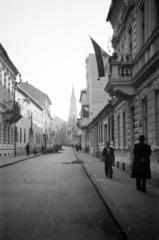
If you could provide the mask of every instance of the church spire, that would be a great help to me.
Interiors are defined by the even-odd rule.
[[[70,102],[69,116],[68,121],[69,124],[74,124],[76,122],[77,116],[77,112],[76,99],[73,85],[72,88],[72,90]]]

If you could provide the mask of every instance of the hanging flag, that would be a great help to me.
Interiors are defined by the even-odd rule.
[[[108,55],[95,41],[96,40],[93,40],[90,36],[90,38],[92,42],[95,53],[97,65],[98,73],[98,77],[99,77],[98,79],[105,76],[104,63],[104,58],[108,59],[109,56]]]

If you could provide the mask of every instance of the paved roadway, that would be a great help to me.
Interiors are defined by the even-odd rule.
[[[24,161],[17,164],[5,167],[0,169],[0,240],[72,240],[122,240],[124,239],[121,232],[116,225],[94,188],[83,169],[81,165],[74,162],[76,160],[71,148],[67,148],[61,153],[46,155]]]

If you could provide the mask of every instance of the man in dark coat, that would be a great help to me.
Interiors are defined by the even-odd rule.
[[[151,179],[150,163],[151,147],[147,144],[145,143],[145,139],[144,135],[141,135],[139,138],[139,143],[135,144],[134,149],[134,158],[132,170],[132,178],[136,178],[136,188],[137,190],[141,190],[144,192],[146,192],[146,179]]]
[[[110,148],[110,143],[108,142],[107,141],[106,146],[103,150],[102,155],[104,160],[105,166],[105,171],[106,177],[108,177],[112,178],[113,174],[113,170],[112,166],[113,166],[115,159],[114,154],[114,150],[111,146]]]

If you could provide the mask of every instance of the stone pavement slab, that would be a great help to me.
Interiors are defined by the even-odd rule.
[[[116,221],[128,238],[132,240],[155,240],[159,239],[159,189],[147,183],[147,188],[148,192],[144,193],[136,190],[135,183],[135,179],[132,179],[129,174],[115,167],[113,168],[114,170],[113,179],[109,179],[105,177],[104,168],[104,163],[98,159],[88,154],[78,152],[77,155],[80,159],[84,161],[83,167],[90,178],[96,189],[100,195],[103,201],[110,211]]]

